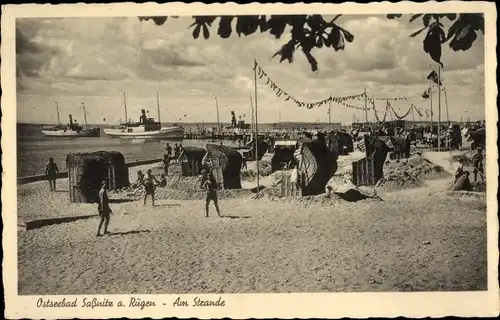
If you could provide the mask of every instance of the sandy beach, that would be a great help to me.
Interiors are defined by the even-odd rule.
[[[118,193],[110,193],[113,212],[110,227],[111,235],[97,238],[95,232],[99,221],[97,217],[30,230],[18,229],[18,287],[20,295],[51,294],[187,293],[318,292],[446,291],[486,290],[486,203],[484,195],[448,192],[451,178],[447,177],[425,181],[424,187],[396,190],[380,188],[376,190],[383,201],[370,199],[350,203],[337,197],[279,198],[267,195],[258,197],[248,189],[221,196],[222,218],[218,218],[212,205],[209,219],[204,216],[203,192],[194,191],[190,194],[191,200],[184,200],[174,192],[160,192],[156,206],[152,207],[150,201],[145,207],[137,197],[117,198]],[[50,193],[45,182],[18,186],[18,220],[26,220],[49,217],[96,214],[95,204],[73,204],[68,201],[67,180],[59,180],[58,185],[60,192]],[[134,178],[136,169],[129,173]]]

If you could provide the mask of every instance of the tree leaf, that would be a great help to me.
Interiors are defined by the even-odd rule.
[[[233,19],[233,16],[221,16],[217,33],[221,38],[225,39],[229,38],[232,32],[232,28],[231,23]]]
[[[470,49],[477,38],[477,34],[474,30],[470,29],[468,33],[459,38],[455,36],[450,43],[450,48],[455,51],[459,51],[460,50],[465,51]]]
[[[421,14],[416,14],[412,15],[412,16],[409,21],[410,23],[413,22],[413,21],[423,15]]]
[[[334,23],[338,18],[342,16],[342,14],[338,14],[328,23],[329,25]]]
[[[418,35],[423,31],[428,28],[424,26],[423,28],[411,34],[410,37],[414,37]]]
[[[351,33],[344,29],[340,27],[339,28],[342,32],[344,36],[346,41],[348,42],[352,42],[354,40],[354,36]]]
[[[445,15],[448,20],[453,21],[457,18],[457,14],[453,13],[449,13],[451,14],[445,14]]]
[[[426,27],[429,26],[430,22],[430,20],[432,16],[431,14],[425,14],[422,19],[424,24]]]
[[[394,19],[402,17],[402,14],[388,14],[385,16],[389,19]]]
[[[318,65],[316,60],[309,51],[305,50],[303,50],[304,53],[308,61],[311,66],[312,71],[315,72],[318,70]]]
[[[164,24],[167,20],[167,17],[165,16],[163,17],[154,17],[152,18],[155,24],[159,26]]]
[[[272,15],[270,19],[267,21],[266,26],[267,29],[270,30],[270,33],[275,36],[276,39],[279,39],[283,33],[289,20],[289,16],[281,15]]]
[[[255,15],[247,16],[237,16],[236,30],[239,35],[243,34],[246,36],[252,34],[257,31],[260,25],[260,16]]]
[[[281,55],[280,63],[281,62],[287,59],[289,63],[293,62],[293,56],[295,49],[295,43],[292,39],[290,41],[282,46],[271,58],[272,59],[278,55]]]
[[[201,27],[201,24],[197,24],[194,30],[193,31],[193,36],[196,40],[199,36],[200,31]]]
[[[442,52],[441,44],[440,31],[439,32],[440,27],[436,24],[431,28],[430,27],[425,38],[423,41],[423,48],[426,53],[428,53],[431,58],[436,62],[442,65],[440,60]]]
[[[209,31],[207,25],[204,24],[202,25],[203,29],[203,33],[204,39],[209,39]]]

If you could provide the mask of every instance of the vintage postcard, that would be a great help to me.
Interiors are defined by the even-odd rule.
[[[3,277],[7,318],[108,318],[112,317],[245,318],[289,318],[494,316],[499,314],[497,189],[498,183],[496,52],[496,3],[471,2],[403,3],[343,4],[138,4],[2,5],[1,29],[2,149]]]

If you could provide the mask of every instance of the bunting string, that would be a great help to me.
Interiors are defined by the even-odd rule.
[[[364,108],[355,106],[348,103],[345,101],[352,100],[358,100],[365,99],[366,95],[363,91],[363,93],[345,96],[330,96],[324,99],[310,102],[301,101],[297,99],[277,85],[275,81],[270,77],[258,63],[254,59],[254,66],[253,70],[257,72],[258,78],[265,80],[266,85],[270,87],[277,97],[283,97],[287,101],[292,101],[299,107],[305,107],[309,109],[322,106],[330,102],[332,102],[343,105],[343,106],[360,110],[365,110]]]
[[[392,111],[395,116],[398,120],[401,120],[407,117],[410,112],[414,107],[413,103],[408,109],[404,115],[400,116],[397,114],[393,107],[390,103],[391,102],[387,101],[387,105]]]
[[[374,115],[376,120],[379,124],[383,124],[386,120],[387,114],[388,114],[388,110],[386,106],[385,110],[384,115],[382,120],[379,119],[378,113],[375,107],[374,101],[372,100],[371,99],[372,106],[373,112],[374,110]]]

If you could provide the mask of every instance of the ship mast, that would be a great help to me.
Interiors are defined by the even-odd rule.
[[[82,105],[84,113],[85,129],[88,129],[87,121],[87,117],[86,110],[84,103],[82,101]]]
[[[161,128],[160,108],[159,101],[159,94],[157,89],[157,107],[158,117],[158,121],[160,125]]]
[[[126,93],[123,93],[124,97],[124,101],[125,117],[125,124],[129,123],[128,122],[127,106],[126,101]]]
[[[57,121],[57,125],[61,124],[60,119],[58,104],[57,100],[55,103],[56,105]]]

